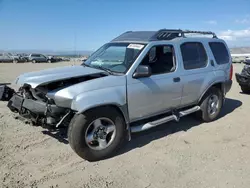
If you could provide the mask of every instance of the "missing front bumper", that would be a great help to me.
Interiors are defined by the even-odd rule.
[[[13,111],[21,112],[22,109],[24,109],[28,110],[33,113],[39,115],[51,115],[56,116],[65,113],[65,108],[62,108],[57,106],[53,104],[48,104],[42,101],[35,100],[31,99],[24,99],[22,96],[15,94],[9,101],[7,106]]]

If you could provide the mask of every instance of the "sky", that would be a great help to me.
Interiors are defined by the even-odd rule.
[[[213,31],[220,37],[226,40],[230,47],[250,46],[250,0],[0,0],[0,50],[55,50],[59,51],[82,50],[94,50],[100,47],[104,43],[108,42],[120,34],[126,31],[145,30],[158,30],[163,28],[174,29],[208,30]]]

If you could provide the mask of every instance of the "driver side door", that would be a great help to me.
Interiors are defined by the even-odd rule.
[[[135,121],[156,115],[166,112],[179,106],[181,102],[182,92],[182,83],[179,77],[178,68],[176,60],[175,51],[173,46],[169,45],[161,45],[152,47],[142,61],[139,66],[144,65],[150,66],[152,70],[152,74],[150,77],[136,78],[129,78],[127,84],[127,91],[128,109],[129,113],[130,121]],[[166,56],[164,52],[165,48],[171,49]],[[170,66],[168,66],[172,64],[172,70]]]

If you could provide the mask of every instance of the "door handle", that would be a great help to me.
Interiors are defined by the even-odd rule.
[[[180,80],[180,77],[173,78],[173,81],[176,82],[180,82],[181,78]]]

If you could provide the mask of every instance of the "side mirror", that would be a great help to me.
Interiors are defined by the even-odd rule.
[[[133,75],[133,78],[136,78],[149,77],[152,75],[151,68],[148,66],[143,65],[139,65]]]

